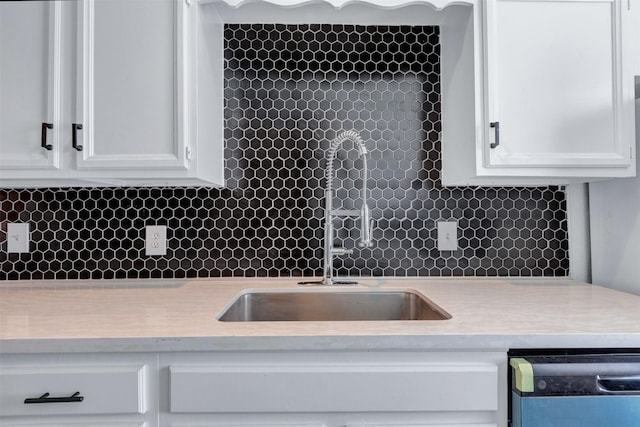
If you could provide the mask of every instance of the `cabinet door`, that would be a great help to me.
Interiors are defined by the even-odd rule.
[[[253,413],[286,412],[292,410],[299,412],[367,412],[384,411],[393,412],[426,411],[497,411],[497,368],[494,364],[471,363],[466,364],[449,364],[383,365],[362,367],[349,364],[330,366],[302,366],[294,364],[279,366],[268,364],[237,365],[231,364],[202,366],[174,365],[170,367],[171,413]],[[332,390],[332,400],[322,398],[327,389]],[[375,394],[363,394],[361,390],[378,390]],[[250,388],[236,386],[239,384],[252,384]]]
[[[55,169],[60,167],[60,147],[59,126],[61,109],[60,96],[60,86],[61,2],[35,1],[31,2],[0,2],[0,172],[11,169]],[[42,137],[47,137],[45,145]]]
[[[183,72],[185,50],[181,47],[184,41],[182,21],[184,2],[179,0],[83,0],[79,6],[78,62],[76,123],[83,125],[78,132],[78,140],[83,150],[76,153],[77,168],[124,170],[183,169],[188,167],[189,156],[185,142]],[[120,176],[114,171],[114,177]]]
[[[550,1],[528,0],[517,1],[503,0],[488,0],[486,4],[486,34],[489,122],[499,123],[498,127],[485,125],[485,167],[628,167],[632,156],[630,138],[623,125],[623,91],[621,52],[621,3],[617,0],[564,0]]]

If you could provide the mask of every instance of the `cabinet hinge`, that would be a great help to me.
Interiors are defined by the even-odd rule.
[[[191,160],[192,156],[191,148],[188,146],[186,146],[185,149],[185,156],[186,160]]]

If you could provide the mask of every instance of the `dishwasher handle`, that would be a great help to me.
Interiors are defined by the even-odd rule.
[[[640,375],[622,375],[618,376],[598,375],[596,377],[597,386],[599,390],[608,394],[640,394]]]

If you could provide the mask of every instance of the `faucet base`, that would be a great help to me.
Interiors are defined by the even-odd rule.
[[[303,281],[296,283],[301,286],[318,286],[323,284],[323,282],[321,281]]]
[[[349,285],[357,285],[358,283],[357,281],[341,280],[337,280],[327,278],[321,281],[306,281],[298,282],[298,285],[305,286],[328,286]]]
[[[339,281],[334,280],[331,284],[326,284],[331,286],[340,285],[356,285],[359,283],[356,281]]]

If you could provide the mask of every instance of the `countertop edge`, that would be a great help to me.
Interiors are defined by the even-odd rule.
[[[551,334],[511,335],[461,335],[365,336],[285,336],[237,337],[208,337],[108,338],[32,339],[28,340],[10,339],[0,341],[0,354],[91,353],[141,353],[188,352],[278,351],[446,351],[450,350],[463,351],[504,351],[511,349],[545,348],[549,349],[572,348],[640,348],[640,333],[634,334]]]

